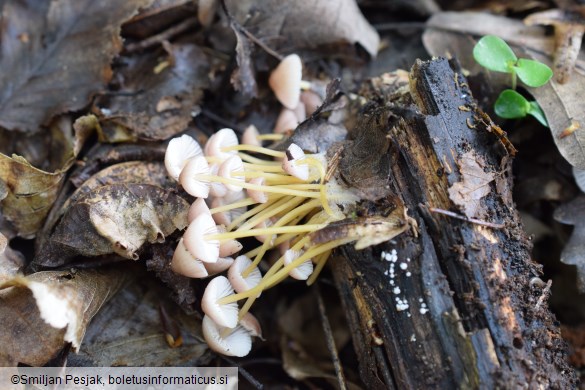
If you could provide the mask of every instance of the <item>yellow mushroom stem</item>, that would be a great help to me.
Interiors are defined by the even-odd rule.
[[[246,207],[255,204],[259,203],[253,199],[249,197],[245,198],[245,199],[232,203],[221,206],[215,207],[210,209],[210,211],[212,215],[218,213],[223,212],[242,207]],[[270,196],[273,197],[281,197],[284,195],[278,194],[274,194]]]
[[[282,213],[287,213],[288,211],[293,209],[306,200],[302,198],[294,198],[286,202],[276,202],[270,207],[264,210],[238,227],[237,231],[247,230],[253,228],[259,224],[276,215]]]
[[[287,277],[289,272],[302,264],[309,259],[331,250],[339,246],[355,241],[357,237],[347,237],[316,246],[311,248],[292,262],[281,268],[275,273],[267,277],[268,272],[264,277],[260,283],[254,287],[244,292],[225,297],[218,300],[218,304],[223,305],[229,303],[236,302],[242,299],[248,299],[239,312],[240,319],[246,314],[257,297],[261,292],[271,287]],[[281,257],[273,267],[282,262],[284,257]]]
[[[241,144],[237,144],[239,145],[228,146],[221,148],[221,152],[238,151],[248,151],[266,155],[273,157],[284,158],[285,153],[280,151],[276,151],[271,149],[253,145]]]
[[[301,233],[312,232],[324,228],[328,224],[312,224],[310,225],[286,226],[275,228],[269,227],[271,228],[252,229],[244,231],[237,231],[204,235],[204,240],[221,240],[219,241],[262,235],[268,235],[288,233]]]
[[[319,275],[326,264],[329,257],[332,251],[333,250],[328,250],[330,251],[325,252],[316,258],[316,265],[310,277],[308,278],[307,283],[308,286],[312,285],[316,280]]]
[[[234,220],[232,222],[226,229],[228,231],[232,230],[241,223],[246,220],[268,208],[272,207],[276,202],[283,202],[285,203],[295,198],[292,196],[286,196],[281,199],[277,200],[271,200],[270,197],[267,203],[259,204],[244,213]]]
[[[248,154],[239,152],[238,155],[244,162],[261,165],[266,166],[276,166],[281,167],[282,163],[278,161],[274,161],[266,160],[252,156]]]
[[[284,134],[261,134],[256,137],[258,141],[270,140],[279,141],[283,139],[284,139]]]
[[[210,182],[217,182],[225,184],[229,184],[244,188],[272,193],[277,193],[294,196],[309,198],[321,198],[320,192],[310,191],[302,191],[274,186],[266,186],[256,185],[239,180],[233,179],[212,175],[202,175],[195,175],[193,179]]]
[[[301,219],[314,209],[319,206],[319,200],[312,200],[304,204],[299,207],[294,208],[285,215],[278,220],[272,227],[273,228],[280,227],[285,225],[296,219]],[[266,240],[261,246],[254,260],[242,273],[242,277],[247,277],[250,272],[256,267],[257,267],[266,251],[272,248],[274,244],[270,245],[272,240]]]

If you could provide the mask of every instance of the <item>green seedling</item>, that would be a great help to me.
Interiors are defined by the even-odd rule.
[[[504,91],[500,94],[495,104],[495,111],[498,116],[508,119],[523,118],[528,114],[533,116],[543,125],[548,126],[544,114],[542,110],[535,101],[529,101],[512,89],[516,89],[516,76],[529,87],[539,87],[547,83],[552,76],[553,72],[548,66],[535,60],[523,59],[518,59],[512,50],[506,42],[497,36],[488,35],[481,38],[475,46],[473,50],[473,55],[475,59],[479,64],[492,71],[508,73],[512,78],[511,80],[512,88]]]
[[[543,112],[537,102],[533,101],[529,101],[519,93],[511,89],[507,89],[502,91],[495,103],[494,110],[499,117],[507,119],[514,119],[523,118],[527,115],[531,115],[537,119],[543,126],[549,126]]]

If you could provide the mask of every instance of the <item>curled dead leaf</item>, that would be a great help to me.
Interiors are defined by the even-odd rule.
[[[2,347],[0,354],[0,365],[13,366],[19,363],[35,366],[43,365],[56,355],[67,343],[71,343],[74,351],[78,350],[83,339],[88,323],[106,301],[117,292],[125,280],[129,279],[129,274],[116,269],[107,271],[81,270],[75,272],[63,271],[51,271],[35,273],[26,277],[17,277],[0,284],[0,317],[2,325],[0,329],[0,340]]]
[[[113,184],[100,187],[87,193],[68,209],[49,238],[45,247],[38,251],[34,262],[38,265],[52,267],[62,265],[76,256],[97,256],[115,253],[127,259],[138,259],[138,252],[145,243],[159,243],[176,230],[183,230],[187,225],[187,215],[190,204],[171,190],[166,190],[154,185],[142,184]]]

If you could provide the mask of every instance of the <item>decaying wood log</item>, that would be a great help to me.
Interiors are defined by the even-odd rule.
[[[369,209],[391,208],[393,203],[402,203],[418,224],[418,231],[402,234],[390,242],[360,251],[346,245],[333,261],[333,272],[354,336],[354,345],[359,356],[361,376],[368,388],[568,388],[576,386],[575,374],[565,361],[565,351],[558,327],[546,304],[548,288],[539,278],[541,267],[530,259],[531,243],[524,232],[511,197],[511,159],[516,151],[503,133],[475,104],[464,78],[453,63],[441,59],[415,64],[402,91],[382,77],[364,88],[362,96],[378,103],[366,105],[341,153],[339,168],[341,178],[352,186],[363,189],[366,199],[370,193]],[[459,219],[443,214],[441,209],[459,215]]]

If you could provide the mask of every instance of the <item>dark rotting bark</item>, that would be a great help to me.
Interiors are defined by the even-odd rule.
[[[339,178],[366,193],[373,188],[369,202],[379,203],[386,197],[398,198],[418,224],[418,236],[407,232],[386,243],[360,251],[346,245],[332,261],[334,275],[352,329],[362,377],[368,388],[569,388],[576,387],[576,376],[566,361],[566,351],[555,319],[546,306],[537,303],[547,290],[530,280],[541,274],[541,267],[530,259],[531,246],[510,196],[512,186],[510,164],[515,151],[503,132],[476,106],[465,80],[455,64],[443,59],[415,63],[410,74],[410,91],[397,96],[397,88],[379,88],[380,82],[374,81],[363,89],[366,98],[375,102],[364,107],[343,149],[339,167]],[[473,157],[495,179],[488,183],[489,192],[478,200],[474,218],[493,223],[491,227],[432,212],[431,208],[464,213],[449,197],[449,188],[463,180],[460,169],[464,155]]]

